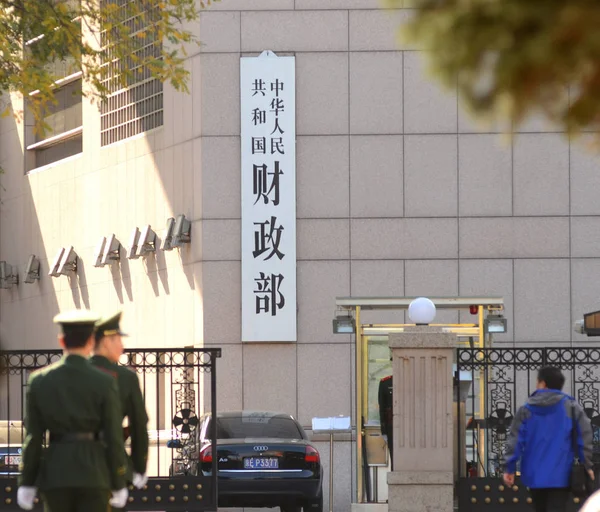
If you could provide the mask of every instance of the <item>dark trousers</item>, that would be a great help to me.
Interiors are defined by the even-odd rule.
[[[46,491],[42,493],[42,497],[45,512],[107,512],[109,508],[110,491],[106,490],[91,488],[61,488]]]
[[[570,494],[569,488],[547,488],[545,489],[530,489],[530,492],[535,512],[565,512]]]

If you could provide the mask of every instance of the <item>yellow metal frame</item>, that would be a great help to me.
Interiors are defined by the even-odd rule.
[[[362,460],[362,446],[364,433],[361,426],[363,413],[362,408],[362,402],[363,386],[359,383],[362,383],[364,361],[362,356],[363,334],[363,327],[360,321],[360,314],[361,310],[360,306],[356,306],[355,311],[356,335],[355,363],[356,367],[355,403],[356,439],[356,454],[357,502],[362,502],[363,491],[364,487],[363,479]]]
[[[363,418],[368,409],[368,396],[367,392],[368,380],[367,366],[368,362],[368,345],[367,340],[368,336],[385,335],[395,332],[401,332],[406,328],[415,324],[361,324],[361,310],[396,309],[400,310],[407,309],[413,298],[400,297],[384,298],[350,298],[346,297],[336,299],[338,308],[353,312],[355,317],[356,333],[355,356],[356,360],[355,413],[356,435],[356,496],[352,499],[359,503],[363,503],[364,487],[362,447],[364,431],[361,427]],[[503,311],[503,299],[499,297],[490,298],[474,297],[431,298],[437,309],[469,309],[472,305],[477,307],[478,324],[466,323],[430,324],[457,335],[457,346],[468,345],[478,349],[490,346],[492,342],[491,335],[484,333],[485,311]],[[483,418],[484,414],[486,390],[485,375],[479,375],[479,406],[478,417]],[[485,454],[485,440],[479,431],[479,456],[482,461]],[[461,338],[474,339],[472,343]]]
[[[486,391],[486,381],[484,373],[479,375],[479,414],[478,419],[484,419],[485,415],[485,397],[487,396]],[[479,456],[479,460],[483,462],[483,467],[487,467],[487,462],[485,459],[486,452],[485,447],[486,441],[484,433],[481,430],[479,422],[477,425],[477,433]],[[482,348],[486,346],[485,340],[484,323],[484,306],[479,305],[478,309],[479,327],[479,341],[478,348]],[[477,464],[477,471],[480,472],[482,464]],[[475,410],[474,412],[474,417],[477,417]]]
[[[403,332],[405,327],[413,326],[416,324],[360,324],[361,354],[361,359],[364,365],[368,364],[368,345],[367,338],[379,335],[385,336],[395,332]],[[470,346],[469,341],[461,340],[461,338],[466,337],[470,338],[481,335],[481,329],[475,324],[430,324],[430,326],[437,326],[458,336],[457,346]],[[361,368],[362,380],[362,390],[368,389],[368,367]],[[364,391],[363,390],[362,409],[363,415],[368,409],[368,394]],[[360,327],[357,321],[357,330]],[[376,332],[380,329],[380,333]],[[475,346],[479,347],[479,343]]]

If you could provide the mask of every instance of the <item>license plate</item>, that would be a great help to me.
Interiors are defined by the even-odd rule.
[[[278,458],[244,458],[244,469],[278,469]]]
[[[16,466],[20,464],[22,459],[21,456],[5,456],[4,461],[5,465],[12,466]]]

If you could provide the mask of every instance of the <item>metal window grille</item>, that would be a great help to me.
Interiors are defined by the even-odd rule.
[[[163,85],[159,80],[152,78],[149,69],[138,63],[148,58],[160,58],[163,43],[158,42],[154,33],[150,29],[144,37],[136,37],[136,48],[132,53],[132,57],[117,60],[110,47],[106,47],[105,60],[105,78],[103,82],[108,91],[108,98],[101,104],[101,146],[105,146],[128,138],[163,125]],[[160,14],[157,4],[150,4],[143,14],[124,19],[122,23],[127,27],[131,36],[147,29]],[[136,75],[125,88],[119,76],[126,68]],[[110,2],[117,2],[125,6],[123,0],[101,0],[104,5]],[[102,46],[107,46],[107,36],[102,34]]]

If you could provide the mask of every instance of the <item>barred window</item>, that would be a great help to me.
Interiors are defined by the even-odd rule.
[[[62,61],[51,61],[46,66],[47,70],[58,79],[55,83],[57,88],[55,94],[56,103],[49,104],[45,110],[43,119],[28,121],[28,125],[34,129],[27,130],[26,137],[27,144],[26,148],[28,153],[26,163],[28,171],[72,156],[82,152],[83,127],[82,122],[82,74],[73,58]],[[25,50],[30,46],[36,44],[44,35],[26,43]],[[32,91],[29,96],[35,96],[39,91]],[[28,117],[32,114],[25,112]]]
[[[129,28],[131,40],[135,42],[136,47],[132,49],[131,56],[125,59],[117,59],[107,44],[106,33],[102,38],[102,44],[105,48],[104,67],[105,76],[103,83],[108,91],[108,98],[101,104],[101,145],[106,146],[163,125],[163,83],[153,78],[148,68],[139,63],[149,58],[160,58],[163,44],[157,42],[155,33],[151,30],[146,30],[160,14],[157,2],[144,2],[144,0],[133,0],[141,7],[147,6],[144,12],[121,22]],[[124,86],[120,75],[125,69],[130,71],[134,77]],[[102,6],[116,2],[123,7],[130,0],[101,0]]]

